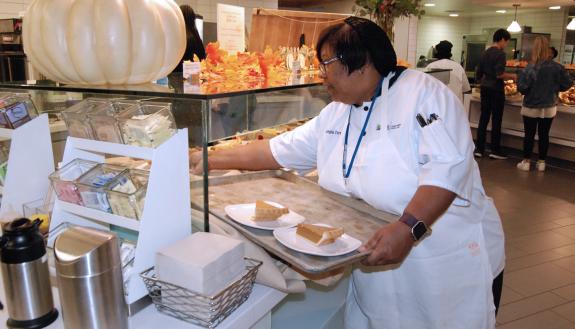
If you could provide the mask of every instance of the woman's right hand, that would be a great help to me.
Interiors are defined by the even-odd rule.
[[[190,149],[189,152],[189,167],[192,174],[197,175],[202,175],[203,171],[203,152],[200,150],[196,150]]]

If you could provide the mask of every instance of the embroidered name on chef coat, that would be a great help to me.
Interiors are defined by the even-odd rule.
[[[331,130],[326,130],[325,133],[329,135],[341,135],[341,131]]]
[[[399,123],[397,124],[388,124],[387,127],[388,132],[389,130],[393,130],[397,129],[401,127],[401,124]]]

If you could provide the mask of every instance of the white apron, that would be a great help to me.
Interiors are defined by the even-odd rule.
[[[432,235],[414,247],[404,262],[399,266],[355,268],[351,279],[346,304],[345,327],[351,329],[375,328],[404,329],[489,329],[495,327],[493,297],[491,291],[492,281],[494,277],[489,261],[481,222],[486,213],[497,218],[496,211],[491,201],[483,195],[481,188],[474,190],[474,197],[469,207],[452,206],[434,225]],[[390,140],[387,127],[388,79],[383,84],[383,93],[376,101],[384,106],[375,106],[368,128],[368,133],[361,145],[347,185],[344,181],[341,168],[343,149],[342,142],[318,170],[320,185],[332,191],[360,198],[376,208],[400,214],[407,205],[418,187],[418,178],[414,171],[409,169]],[[352,151],[357,139],[350,134],[350,146]],[[377,127],[378,138],[369,138]],[[461,220],[468,217],[473,220]]]

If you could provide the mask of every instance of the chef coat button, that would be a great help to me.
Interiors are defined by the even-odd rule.
[[[363,110],[364,108],[364,111],[368,111],[369,110],[368,106],[364,106]]]

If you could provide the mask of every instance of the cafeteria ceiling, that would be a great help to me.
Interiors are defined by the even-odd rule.
[[[458,13],[460,17],[473,16],[494,15],[496,10],[506,9],[508,14],[513,14],[514,10],[513,4],[519,4],[518,13],[529,11],[549,10],[549,6],[557,6],[566,7],[575,6],[575,0],[481,0],[425,0],[421,3],[434,3],[435,7],[425,7],[426,15],[437,16],[446,16],[450,13]],[[278,0],[278,4],[280,8],[321,8],[321,5],[329,3],[340,2],[353,3],[353,0],[333,0],[329,1],[325,0]]]

